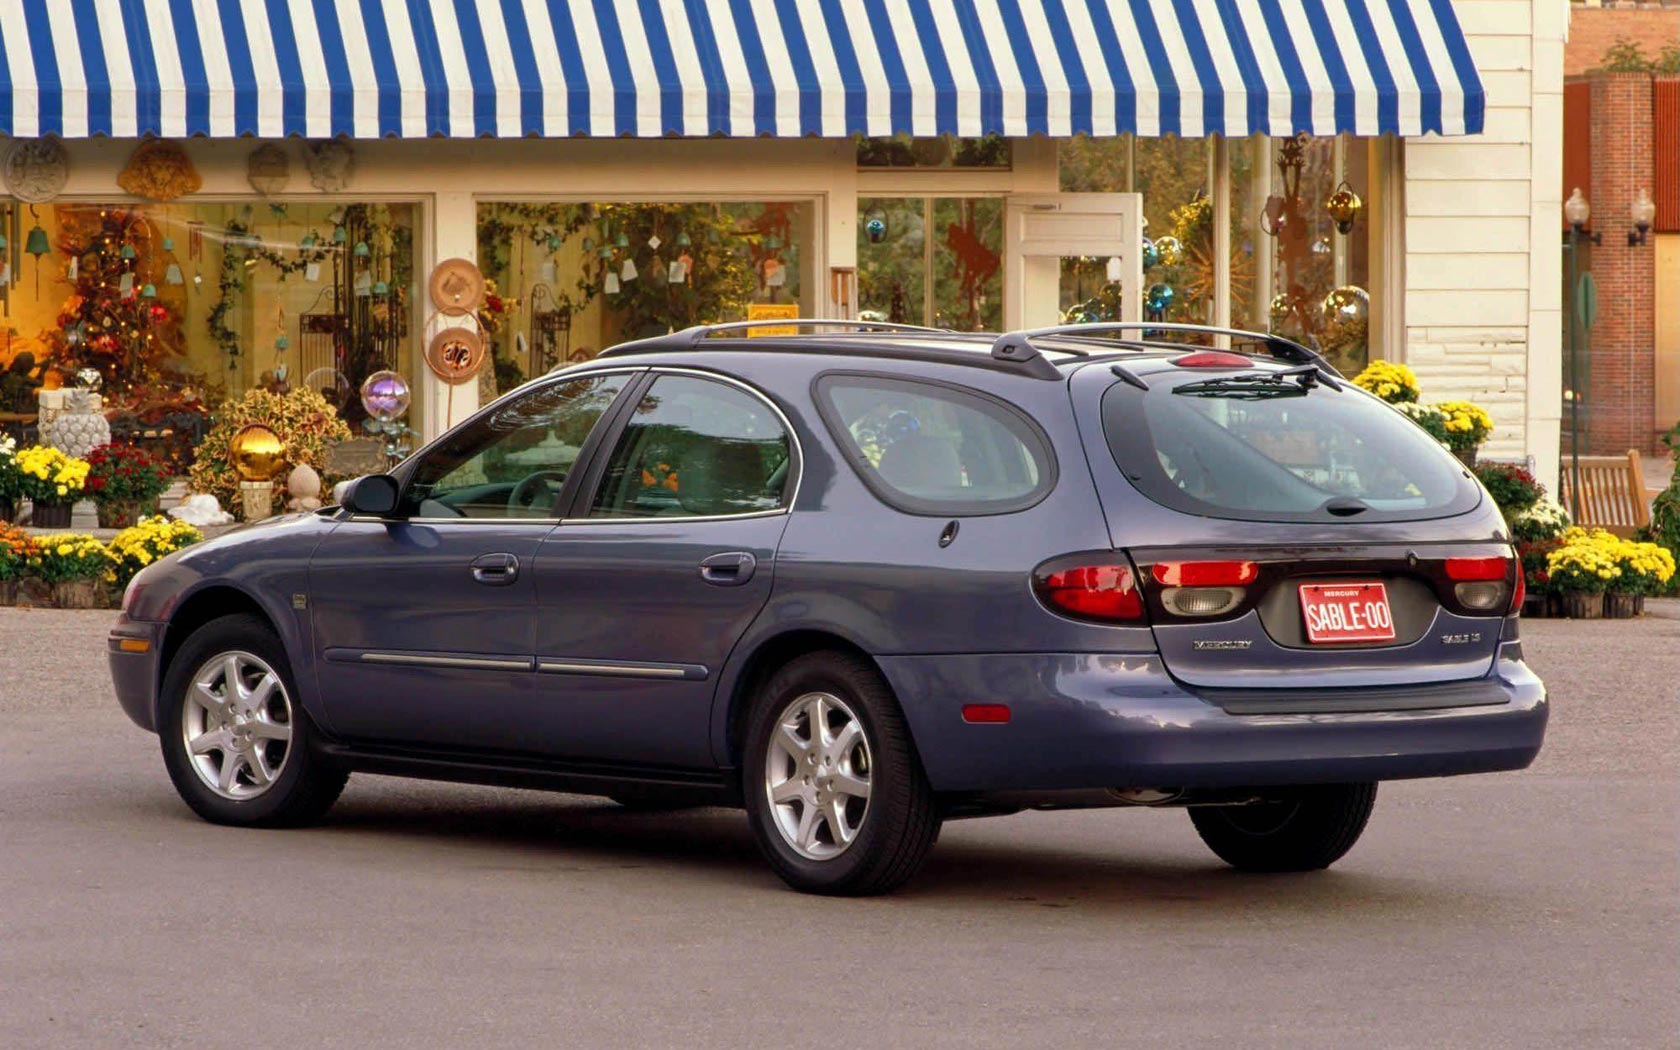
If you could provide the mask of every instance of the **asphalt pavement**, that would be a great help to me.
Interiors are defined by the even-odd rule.
[[[1300,876],[1246,877],[1224,869],[1200,843],[1182,811],[1109,810],[952,822],[922,875],[896,896],[852,902],[788,892],[759,860],[741,814],[719,809],[640,815],[596,799],[356,776],[324,826],[298,831],[241,831],[202,824],[175,798],[153,739],[118,711],[106,675],[103,640],[113,614],[0,609],[0,1047],[804,1047],[1677,1047],[1680,1039],[1680,620],[1526,623],[1529,656],[1554,695],[1548,745],[1533,769],[1517,773],[1383,785],[1365,838],[1331,871]]]

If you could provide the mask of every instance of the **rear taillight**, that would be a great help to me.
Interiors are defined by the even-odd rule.
[[[1513,589],[1511,603],[1507,611],[1509,615],[1518,615],[1526,598],[1526,580],[1523,568],[1519,563],[1516,568],[1515,585]]]
[[[1157,582],[1170,587],[1230,587],[1246,585],[1255,581],[1258,576],[1258,564],[1252,561],[1222,560],[1212,561],[1160,562],[1152,566],[1151,573]]]
[[[1115,563],[1078,565],[1041,571],[1035,575],[1035,589],[1045,603],[1057,611],[1077,618],[1110,623],[1147,624],[1142,595],[1130,565]]]
[[[1215,368],[1219,369],[1248,368],[1253,364],[1251,359],[1242,355],[1224,351],[1211,350],[1189,353],[1175,358],[1171,361],[1176,366],[1186,368]]]
[[[1444,566],[1447,577],[1454,582],[1454,593],[1459,603],[1469,610],[1480,612],[1511,611],[1520,606],[1522,600],[1523,582],[1520,566],[1516,566],[1516,587],[1510,585],[1513,558],[1497,556],[1493,557],[1453,557],[1445,559]]]

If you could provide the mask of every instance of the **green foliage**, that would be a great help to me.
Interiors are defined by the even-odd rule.
[[[1665,75],[1680,73],[1680,43],[1666,43],[1654,58],[1646,55],[1640,42],[1620,36],[1605,52],[1597,71],[1608,73],[1647,73]]]
[[[1669,484],[1653,501],[1652,516],[1648,539],[1663,547],[1680,560],[1680,422],[1662,439],[1676,459],[1675,469]],[[1680,573],[1668,582],[1668,594],[1680,594]]]
[[[1509,463],[1487,462],[1476,465],[1474,472],[1499,507],[1507,522],[1513,521],[1518,515],[1534,506],[1544,496],[1544,490],[1537,480],[1523,467]]]
[[[318,470],[326,487],[340,479],[325,470],[328,449],[333,443],[349,440],[351,433],[334,408],[317,392],[303,388],[283,395],[256,388],[237,399],[230,399],[217,410],[215,422],[198,451],[190,473],[193,492],[213,494],[224,508],[238,508],[240,499],[239,476],[229,459],[229,440],[247,424],[260,423],[275,432],[285,449],[285,469],[274,479],[275,507],[284,506],[286,474],[297,465],[307,464]]]

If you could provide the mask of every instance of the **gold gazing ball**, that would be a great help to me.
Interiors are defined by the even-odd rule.
[[[284,466],[285,449],[277,434],[266,426],[254,423],[245,426],[234,433],[229,442],[229,460],[243,480],[252,482],[270,480],[279,473]]]
[[[1355,221],[1363,210],[1364,202],[1344,180],[1326,202],[1326,210],[1340,233],[1345,235],[1351,233]]]

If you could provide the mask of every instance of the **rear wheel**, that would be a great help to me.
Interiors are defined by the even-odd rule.
[[[179,794],[202,818],[215,823],[249,826],[291,826],[315,821],[335,802],[347,781],[347,773],[330,765],[313,751],[313,728],[298,702],[282,643],[267,624],[254,616],[238,615],[216,619],[193,632],[175,656],[165,677],[159,732],[165,765]]]
[[[1207,846],[1224,861],[1239,870],[1257,872],[1296,872],[1326,868],[1346,854],[1360,836],[1374,807],[1375,783],[1344,785],[1306,786],[1282,790],[1261,802],[1243,805],[1190,807],[1189,813],[1194,826]]]
[[[892,890],[915,874],[932,848],[940,828],[940,814],[895,699],[872,665],[855,655],[827,652],[808,654],[789,663],[770,678],[753,705],[746,748],[743,794],[755,836],[769,863],[789,885],[802,891],[837,895],[870,895]]]

